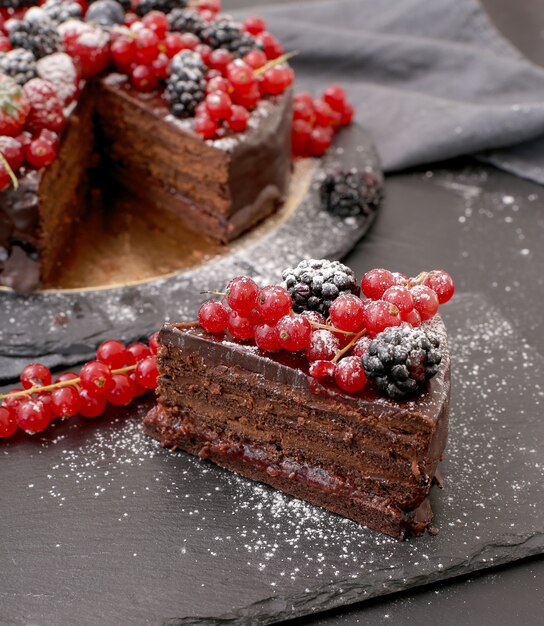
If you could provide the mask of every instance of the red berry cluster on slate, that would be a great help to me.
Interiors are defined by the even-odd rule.
[[[323,155],[328,149],[337,130],[351,122],[354,115],[354,107],[347,101],[345,91],[337,85],[331,85],[324,90],[321,98],[315,99],[309,94],[304,92],[295,94],[294,98],[292,132],[292,149],[294,157],[318,157]]]
[[[424,382],[436,373],[440,361],[437,342],[424,327],[415,334],[408,330],[401,330],[399,336],[383,335],[395,327],[415,329],[435,315],[440,304],[447,302],[453,296],[454,284],[449,274],[440,270],[425,272],[412,279],[384,269],[375,269],[366,273],[361,282],[362,297],[350,291],[349,277],[343,269],[341,276],[343,290],[336,289],[336,294],[328,303],[325,316],[318,311],[306,309],[299,304],[298,313],[294,313],[292,295],[284,286],[270,285],[260,288],[251,277],[239,276],[230,281],[221,300],[208,300],[201,305],[198,315],[198,324],[209,333],[228,333],[236,340],[253,343],[264,352],[276,352],[283,350],[304,354],[308,363],[308,374],[315,379],[333,381],[345,392],[357,393],[365,387],[368,378],[375,380],[379,389],[391,397],[401,399],[408,394],[421,389]],[[329,272],[334,280],[338,268],[326,260],[310,260],[301,263],[300,284],[324,284]],[[380,354],[376,342],[401,346],[404,351],[393,353],[398,362],[378,363]],[[370,349],[372,356],[368,370],[365,364],[365,355]]]
[[[139,342],[128,345],[116,340],[108,340],[100,345],[96,353],[96,359],[88,362],[82,366],[79,375],[73,372],[66,372],[58,376],[54,382],[50,370],[41,363],[32,363],[25,367],[20,374],[21,389],[14,389],[0,401],[0,438],[12,436],[18,428],[30,434],[41,432],[55,419],[64,419],[78,414],[87,418],[97,417],[103,413],[108,403],[117,406],[126,406],[135,398],[155,388],[157,384],[158,372],[156,361],[157,343],[156,334],[151,337],[148,345]]]

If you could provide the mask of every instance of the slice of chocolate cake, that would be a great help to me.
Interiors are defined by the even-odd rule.
[[[450,393],[450,365],[444,325],[438,317],[423,323],[440,341],[441,363],[435,376],[425,384],[421,395],[401,402],[382,397],[371,384],[354,394],[344,392],[332,382],[328,384],[309,375],[309,362],[301,352],[263,352],[257,347],[197,328],[179,328],[167,324],[160,332],[158,404],[145,418],[145,432],[159,440],[163,445],[178,448],[356,521],[374,529],[400,539],[421,533],[431,525],[432,513],[428,498],[446,442],[448,409]]]

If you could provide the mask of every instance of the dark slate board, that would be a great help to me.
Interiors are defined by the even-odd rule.
[[[450,439],[443,468],[447,487],[432,494],[439,534],[399,543],[343,519],[181,453],[166,451],[142,434],[139,414],[60,424],[39,438],[20,437],[2,445],[2,479],[9,489],[0,491],[2,584],[0,591],[3,621],[10,623],[69,624],[263,624],[355,602],[496,565],[544,551],[544,429],[540,406],[543,401],[544,359],[523,342],[500,312],[485,297],[468,293],[443,309],[449,331],[454,373]]]
[[[14,376],[28,360],[38,358],[48,366],[71,365],[89,356],[103,340],[113,337],[128,341],[147,337],[169,319],[192,319],[202,299],[202,290],[221,289],[232,276],[248,274],[264,281],[280,280],[282,269],[296,265],[303,258],[339,258],[346,254],[369,228],[376,213],[341,219],[321,209],[319,198],[319,185],[326,172],[355,167],[374,172],[378,180],[382,181],[379,159],[368,135],[360,126],[354,124],[336,134],[332,147],[324,158],[316,162],[308,191],[294,211],[282,222],[277,223],[271,231],[265,230],[262,236],[249,238],[244,246],[234,245],[230,253],[192,269],[179,272],[173,276],[125,287],[84,291],[65,290],[39,292],[24,298],[8,292],[0,292],[0,380]]]

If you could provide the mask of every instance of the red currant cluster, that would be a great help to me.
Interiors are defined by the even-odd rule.
[[[366,299],[353,294],[343,294],[335,299],[329,309],[329,319],[314,311],[292,312],[292,297],[283,286],[272,285],[261,288],[250,278],[245,276],[234,278],[228,284],[222,300],[208,300],[201,305],[198,315],[198,322],[203,329],[212,333],[228,332],[235,339],[254,342],[257,347],[266,352],[285,350],[292,352],[303,352],[309,363],[309,374],[316,379],[332,378],[341,389],[350,393],[357,393],[363,389],[367,381],[361,360],[372,338],[387,328],[400,325],[405,322],[416,328],[436,314],[440,304],[447,302],[454,294],[454,283],[449,274],[440,270],[422,273],[414,279],[383,269],[374,269],[364,275],[360,287]]]
[[[79,373],[66,372],[58,376],[53,384],[51,371],[41,363],[31,363],[21,371],[20,380],[22,387],[0,397],[0,438],[10,437],[19,428],[29,434],[41,432],[55,419],[64,419],[78,414],[86,418],[93,418],[102,414],[108,403],[117,406],[126,406],[134,399],[155,388],[157,384],[158,372],[155,355],[158,349],[156,332],[150,339],[148,346],[139,342],[125,346],[121,341],[107,340],[99,346],[95,359],[83,365]]]
[[[339,128],[348,124],[352,121],[354,114],[354,107],[347,101],[345,91],[337,85],[331,85],[324,90],[321,98],[315,99],[309,94],[304,92],[295,94],[293,110],[292,139],[292,148],[294,157],[322,156],[328,149],[335,133]]]

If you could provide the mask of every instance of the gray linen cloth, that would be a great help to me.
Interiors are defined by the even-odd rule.
[[[314,91],[334,81],[344,86],[357,109],[357,119],[369,129],[376,142],[385,170],[390,172],[469,154],[479,156],[512,173],[544,183],[544,69],[530,62],[499,33],[476,0],[326,0],[258,8],[257,12],[265,17],[270,31],[279,36],[287,50],[298,50],[300,54],[292,61],[297,73],[297,86]]]

